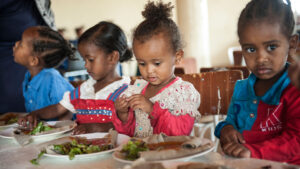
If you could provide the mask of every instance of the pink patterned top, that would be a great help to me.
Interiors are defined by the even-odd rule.
[[[130,109],[128,119],[126,123],[121,122],[114,111],[112,115],[112,120],[116,130],[120,133],[125,134],[130,136],[141,137],[146,137],[153,134],[165,133],[165,134],[170,136],[185,135],[189,135],[192,130],[195,119],[196,118],[200,117],[200,113],[198,112],[198,108],[200,104],[200,95],[191,83],[184,81],[181,78],[177,77],[158,92],[154,97],[150,98],[150,100],[153,104],[153,112],[151,112],[152,119],[148,116],[150,115],[144,112],[139,109],[134,111],[135,110]],[[149,83],[144,80],[136,80],[135,85],[130,85],[127,89],[123,94],[128,97],[134,94],[139,94],[137,93],[145,94],[147,87]]]

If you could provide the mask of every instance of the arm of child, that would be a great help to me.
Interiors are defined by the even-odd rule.
[[[74,135],[89,133],[100,132],[107,132],[110,130],[108,129],[114,128],[113,123],[109,122],[110,123],[90,123],[80,124],[77,126],[76,127],[73,132]]]
[[[51,105],[38,110],[32,112],[24,117],[20,118],[18,121],[19,125],[23,125],[21,126],[26,127],[32,128],[31,129],[37,125],[37,120],[40,119],[49,119],[58,117],[68,112],[68,110],[60,104],[59,103],[57,104]]]
[[[125,98],[121,97],[120,97],[114,102],[116,111],[113,111],[112,115],[112,119],[113,125],[118,132],[122,134],[127,134],[125,135],[133,136],[134,135],[135,125],[135,119],[134,112],[128,110],[128,104]]]
[[[153,106],[153,110],[151,113],[151,115],[153,119],[151,120],[151,124],[153,127],[153,132],[156,133],[160,133],[162,132],[169,136],[188,135],[189,135],[192,130],[194,123],[195,118],[190,116],[189,114],[181,115],[174,115],[167,109],[163,109],[160,107],[158,102],[155,102]]]

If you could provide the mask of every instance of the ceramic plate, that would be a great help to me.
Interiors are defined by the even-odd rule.
[[[215,148],[213,146],[212,148],[205,150],[205,151],[190,155],[178,158],[168,159],[164,160],[152,161],[150,162],[157,162],[174,161],[186,161],[190,159],[198,157],[206,154],[210,152]],[[113,153],[113,158],[118,161],[121,162],[130,164],[134,162],[134,161],[127,160],[122,157],[120,150],[118,150]]]
[[[83,154],[75,155],[75,158],[73,159],[77,159],[93,157],[109,153],[115,151],[118,147],[119,146],[127,142],[130,138],[129,136],[121,134],[118,134],[117,143],[117,147],[113,149],[105,151],[98,152],[89,154]],[[85,134],[73,136],[71,137],[86,137],[88,139],[102,138],[108,134],[109,133],[88,133],[90,134]],[[55,152],[50,152],[52,153],[45,153],[44,156],[52,157],[57,158],[64,158],[68,160],[69,160],[69,156],[67,155],[56,154]],[[50,145],[54,144],[52,143],[53,144],[48,144]],[[54,142],[56,141],[54,140],[53,140]],[[61,138],[60,140],[62,140]]]

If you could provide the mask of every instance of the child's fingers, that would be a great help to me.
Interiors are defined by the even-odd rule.
[[[245,141],[241,133],[237,132],[237,138],[239,142],[240,143],[244,144],[245,142]]]
[[[135,94],[131,96],[125,99],[130,102],[132,100],[137,99],[141,99],[139,98],[144,97],[140,94]]]
[[[239,157],[246,158],[250,158],[251,156],[251,152],[247,149],[245,148],[244,150],[240,152]]]
[[[232,151],[232,153],[231,151],[232,156],[236,157],[240,157],[241,152],[245,151],[244,150],[242,147],[238,146],[236,146]]]

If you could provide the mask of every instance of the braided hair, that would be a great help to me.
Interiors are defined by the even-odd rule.
[[[75,48],[72,48],[70,44],[57,32],[48,27],[44,26],[37,26],[37,30],[39,37],[33,40],[32,45],[33,43],[33,53],[40,57],[43,61],[46,68],[50,68],[58,66],[67,56],[70,59],[74,59],[74,54]]]
[[[160,1],[156,3],[154,2],[148,2],[145,7],[145,9],[142,13],[142,14],[145,19],[143,22],[138,25],[134,32],[133,39],[139,41],[143,43],[147,40],[148,40],[154,35],[156,35],[162,32],[164,33],[164,34],[168,39],[172,45],[171,47],[172,47],[173,52],[175,52],[182,48],[183,46],[179,29],[175,23],[171,18],[170,20],[171,14],[171,12],[174,7],[169,3],[165,4],[161,1]]]
[[[81,35],[78,41],[78,44],[85,42],[90,42],[96,45],[97,46],[107,54],[108,54],[114,51],[118,51],[119,53],[119,60],[120,62],[124,62],[130,60],[132,57],[132,52],[130,48],[129,50],[127,43],[127,39],[124,33],[121,28],[114,24],[110,22],[103,21],[90,28]]]
[[[261,20],[266,21],[272,23],[276,23],[276,22],[280,24],[282,33],[289,39],[293,32],[294,27],[295,23],[292,10],[291,8],[291,4],[290,0],[285,0],[286,2],[282,0],[251,0],[242,11],[239,18],[238,23],[238,33],[239,37],[240,37],[244,27],[248,24],[250,24],[254,22],[263,21]]]

